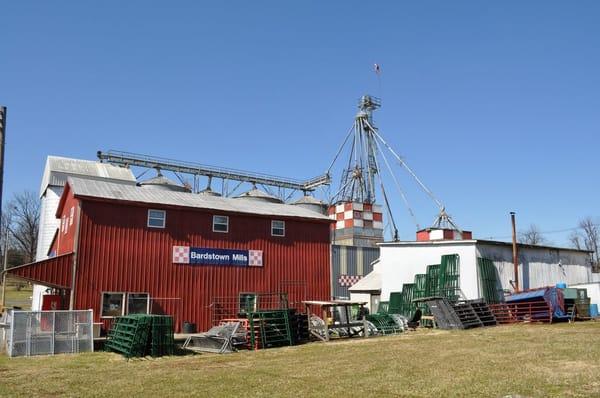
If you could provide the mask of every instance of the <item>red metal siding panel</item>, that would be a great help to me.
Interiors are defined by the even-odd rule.
[[[56,241],[55,241],[53,249],[56,249],[56,254],[60,255],[74,251],[74,244],[78,220],[77,221],[78,213],[79,199],[75,198],[72,193],[67,184],[67,188],[64,194],[67,197],[61,198],[62,206],[58,208],[61,221]]]
[[[9,269],[8,273],[21,278],[34,282],[39,282],[45,285],[62,288],[70,288],[71,284],[71,277],[73,253],[59,256],[41,261],[20,266]]]
[[[420,230],[422,231],[417,231],[417,241],[429,241],[429,231],[425,230]]]
[[[210,305],[214,297],[237,296],[239,292],[275,292],[288,282],[305,282],[307,299],[328,299],[330,286],[329,222],[286,219],[286,237],[271,237],[271,218],[246,215],[229,214],[229,234],[212,233],[212,213],[197,210],[179,209],[167,209],[166,229],[146,228],[147,208],[114,203],[84,201],[82,203],[76,296],[76,308],[92,308],[97,320],[100,313],[100,297],[102,291],[147,292],[153,297],[161,298],[164,305],[176,318],[178,328],[183,321],[195,322],[201,330],[210,327]],[[252,250],[263,250],[263,267],[238,267],[172,264],[172,249],[173,245]]]

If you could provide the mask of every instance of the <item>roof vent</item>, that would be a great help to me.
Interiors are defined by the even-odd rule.
[[[145,188],[150,188],[163,190],[167,191],[184,192],[190,192],[190,189],[173,181],[166,177],[158,170],[157,176],[141,182],[138,185]]]
[[[299,206],[300,207],[323,214],[327,214],[328,205],[325,203],[309,195],[306,195],[291,203],[291,205]]]
[[[282,200],[258,189],[254,186],[252,189],[236,197],[236,198],[241,199],[251,200],[264,202],[275,203],[283,203]]]

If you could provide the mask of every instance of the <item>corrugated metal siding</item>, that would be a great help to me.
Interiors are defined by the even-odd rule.
[[[333,297],[350,297],[349,286],[343,286],[338,282],[341,275],[356,276],[364,276],[370,273],[373,268],[372,263],[379,258],[379,248],[336,245],[332,245],[332,268],[331,293]]]
[[[212,233],[212,213],[183,209],[167,209],[166,229],[146,228],[148,207],[139,207],[110,203],[82,201],[82,209],[76,295],[76,308],[92,308],[98,321],[100,313],[100,299],[102,291],[125,292],[146,292],[175,316],[177,328],[184,321],[195,322],[200,330],[210,327],[210,305],[214,297],[235,297],[241,292],[273,292],[286,285],[295,284],[306,286],[304,299],[324,300],[329,298],[330,265],[329,248],[329,221],[286,220],[286,234],[284,238],[271,237],[271,218],[242,215],[230,215],[228,234]],[[172,264],[172,248],[175,244],[199,247],[263,250],[263,268]]]
[[[62,288],[69,288],[71,285],[71,278],[73,254],[69,253],[64,255],[51,258],[41,261],[9,269],[8,272],[15,276],[35,282],[43,280],[45,285]]]
[[[540,287],[553,286],[558,282],[565,282],[569,284],[586,283],[592,280],[591,266],[588,253],[567,250],[553,249],[542,247],[538,248],[519,246],[519,276],[521,289],[531,289]],[[489,245],[478,242],[477,247],[480,257],[491,259],[496,267],[501,284],[504,289],[511,289],[510,280],[514,280],[512,257],[512,248],[508,246]]]

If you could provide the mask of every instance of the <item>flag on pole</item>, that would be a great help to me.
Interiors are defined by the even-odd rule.
[[[374,70],[377,75],[379,75],[381,73],[381,69],[379,64],[375,63],[374,66]]]

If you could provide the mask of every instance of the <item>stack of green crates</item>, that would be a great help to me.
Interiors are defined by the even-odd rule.
[[[272,310],[268,311],[260,311],[248,313],[249,326],[251,331],[250,335],[252,347],[268,348],[289,345],[293,345],[293,341],[288,310]]]
[[[426,280],[425,293],[425,297],[435,297],[439,296],[439,273],[441,265],[439,264],[435,264],[433,265],[428,265],[426,269],[426,274],[427,276]]]
[[[591,299],[587,295],[587,289],[583,289],[577,288],[577,296],[575,300],[575,305],[577,309],[577,316],[584,318],[590,318],[590,313],[589,308],[590,310]]]
[[[440,295],[447,298],[451,301],[457,301],[459,297],[460,287],[459,257],[456,253],[451,255],[443,255],[441,258],[441,262],[439,274],[439,287]]]
[[[400,333],[402,331],[401,327],[397,324],[391,316],[386,314],[370,314],[365,316],[365,319],[373,324],[377,329],[379,333],[384,335]]]
[[[155,357],[166,355],[172,355],[174,351],[173,320],[170,316],[135,314],[116,318],[108,334],[107,340],[105,344],[105,350],[120,353],[128,358],[135,357],[142,357],[148,355]]]
[[[403,301],[402,298],[402,292],[391,292],[390,295],[388,306],[388,313],[399,314],[401,314]]]
[[[116,318],[108,334],[105,346],[105,350],[121,353],[127,358],[144,356],[148,339],[150,322],[149,318],[142,318],[135,316],[126,316]]]
[[[174,349],[173,318],[169,316],[152,315],[152,324],[151,335],[149,341],[149,352],[152,357],[158,357],[166,355],[173,355]]]
[[[390,305],[389,307],[390,302],[388,301],[381,301],[379,304],[377,312],[379,314],[386,314],[390,313],[389,311]],[[390,296],[393,294],[395,293],[391,293]]]

